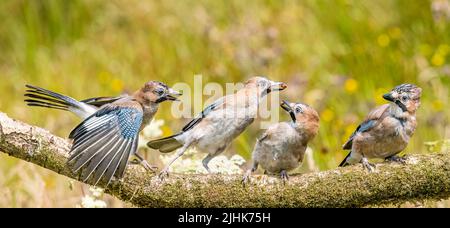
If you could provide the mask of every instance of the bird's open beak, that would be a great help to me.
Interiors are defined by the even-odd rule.
[[[284,100],[283,99],[280,105],[285,111],[289,112],[293,112],[292,108],[289,103],[290,102],[288,102]]]
[[[165,97],[166,97],[167,100],[175,101],[179,101],[180,100],[176,97],[178,97],[182,95],[182,93],[174,90],[170,88],[169,88],[168,92]]]
[[[280,105],[281,107],[282,108],[290,114],[291,118],[294,122],[296,121],[296,117],[293,109],[292,108],[291,104],[288,102],[284,100],[283,99]]]
[[[271,82],[271,84],[268,90],[268,92],[276,91],[280,91],[286,89],[287,87],[287,85],[285,83],[281,82]]]
[[[388,94],[384,94],[383,97],[385,100],[393,102],[395,101],[395,99],[392,94],[393,93],[386,93]]]

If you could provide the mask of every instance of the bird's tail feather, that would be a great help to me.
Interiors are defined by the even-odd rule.
[[[155,140],[149,141],[147,144],[147,146],[153,149],[158,150],[163,153],[168,153],[173,151],[183,146],[184,145],[175,138],[175,137],[179,135],[180,135],[180,133],[178,134],[167,137]]]
[[[79,108],[79,102],[72,98],[64,95],[60,94],[35,86],[30,85],[26,85],[27,89],[24,96],[27,97],[24,101],[30,106],[33,106],[49,108],[64,110],[69,110],[70,107]]]
[[[351,153],[350,151],[348,154],[339,165],[339,167],[344,167],[348,165],[350,164],[347,162],[348,157],[349,158],[351,154]]]

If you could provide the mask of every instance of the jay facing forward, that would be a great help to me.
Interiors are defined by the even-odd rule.
[[[412,84],[403,84],[396,87],[390,92],[382,96],[391,103],[375,108],[367,117],[365,121],[357,127],[356,131],[351,136],[349,140],[344,144],[343,149],[352,150],[342,162],[340,166],[352,165],[361,162],[364,168],[374,172],[374,165],[368,162],[367,158],[380,158],[403,163],[405,159],[395,156],[406,148],[410,139],[414,132],[417,124],[416,119],[416,111],[420,105],[420,100],[422,89]]]
[[[159,176],[161,180],[167,176],[170,165],[186,151],[190,146],[194,146],[200,150],[208,154],[202,161],[203,165],[208,172],[210,172],[208,165],[211,159],[224,151],[230,143],[246,129],[253,121],[257,113],[258,107],[261,99],[272,91],[278,91],[287,88],[284,83],[271,81],[263,77],[253,77],[247,81],[242,89],[233,94],[220,98],[206,108],[195,118],[184,127],[181,132],[172,136],[148,142],[147,145],[151,148],[158,150],[163,153],[167,153],[178,149],[176,157],[169,162],[162,171]]]
[[[267,173],[274,174],[279,174],[284,181],[288,179],[287,171],[297,168],[302,161],[309,141],[313,139],[317,135],[319,126],[319,117],[317,112],[311,107],[307,105],[299,103],[291,103],[283,101],[280,106],[290,114],[292,121],[277,123],[269,127],[257,141],[252,154],[252,168],[246,172],[243,179],[243,183],[249,181],[250,175],[257,170],[259,164]]]
[[[70,111],[84,120],[70,133],[69,138],[74,140],[70,153],[69,164],[75,173],[80,172],[81,181],[96,185],[101,181],[108,185],[113,177],[122,178],[130,157],[132,154],[143,164],[146,169],[154,171],[152,167],[137,153],[137,149],[139,133],[146,125],[150,123],[158,109],[159,103],[168,100],[173,101],[181,94],[173,90],[163,83],[156,81],[149,81],[132,95],[125,95],[117,97],[99,97],[78,101],[70,97],[53,92],[39,87],[28,85],[25,102],[30,106],[44,107]]]

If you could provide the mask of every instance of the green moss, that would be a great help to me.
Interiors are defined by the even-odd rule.
[[[141,166],[128,166],[126,174],[123,180],[115,181],[107,188],[107,192],[135,205],[141,207],[361,207],[371,205],[397,205],[409,201],[419,201],[427,199],[440,199],[450,196],[450,154],[428,154],[410,156],[406,165],[391,163],[382,163],[377,165],[376,172],[370,173],[362,169],[360,165],[320,172],[292,176],[289,182],[284,185],[278,178],[254,176],[250,184],[244,186],[240,183],[242,176],[236,175],[172,175],[162,183],[158,179],[155,175],[145,171]],[[52,135],[42,135],[41,144],[37,140],[41,131],[34,138],[24,133],[14,133],[2,136],[0,149],[11,155],[31,162],[72,178],[77,178],[66,165],[67,155],[63,148],[68,148],[67,143],[58,137],[54,143],[47,139]]]
[[[145,207],[360,207],[370,205],[383,205],[387,204],[396,205],[409,201],[419,201],[425,199],[439,199],[450,196],[450,186],[449,157],[439,154],[417,156],[413,158],[421,160],[416,164],[401,165],[397,164],[382,164],[377,166],[377,171],[373,173],[368,173],[359,166],[317,173],[307,174],[293,177],[285,186],[278,179],[270,177],[264,178],[253,178],[251,183],[243,187],[240,181],[241,176],[228,176],[212,175],[208,177],[203,175],[173,175],[163,184],[159,183],[153,175],[142,174],[138,169],[133,169],[127,179],[114,185],[109,191],[123,200],[130,200],[135,205]],[[269,183],[263,183],[265,179]]]

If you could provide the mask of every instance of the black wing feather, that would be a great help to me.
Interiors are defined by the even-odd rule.
[[[361,132],[365,132],[369,130],[374,127],[377,121],[375,120],[369,120],[365,121],[357,127],[357,128],[350,137],[348,141],[344,144],[343,149],[347,150],[352,148],[353,139],[356,134]]]
[[[109,182],[112,178],[115,175],[113,174],[118,172],[118,168],[126,153],[126,152],[130,150],[130,148],[128,148],[133,146],[133,142],[126,142],[126,146],[121,150],[116,153],[115,153],[114,157],[111,158],[111,160],[110,164],[111,168],[105,170],[104,175],[105,180],[109,180],[107,184],[109,184]]]
[[[122,98],[122,96],[119,96],[115,97],[98,97],[90,98],[82,100],[80,101],[82,102],[93,106],[100,107],[104,105],[112,103]]]
[[[75,172],[81,168],[86,165],[98,154],[102,152],[105,152],[112,148],[114,144],[113,142],[119,138],[114,134],[117,132],[111,131],[106,131],[101,134],[96,135],[88,142],[79,147],[73,151],[73,159],[71,156],[71,160],[76,159],[76,161],[73,167]]]
[[[85,120],[72,131],[70,136],[74,141],[69,162],[75,172],[81,171],[81,180],[95,185],[102,181],[108,185],[113,176],[120,177],[122,176],[129,158],[131,154],[137,150],[137,143],[139,130],[142,123],[143,115],[141,111],[133,108],[106,106]]]
[[[212,111],[217,107],[224,103],[222,99],[220,100],[215,102],[205,108],[197,117],[192,120],[182,128],[183,133],[184,132],[187,131],[191,129],[196,125],[201,122],[201,120],[205,117]]]
[[[147,146],[153,149],[158,150],[163,153],[167,153],[179,148],[182,147],[183,144],[178,141],[178,140],[174,138],[193,128],[198,124],[210,113],[225,102],[223,98],[221,99],[216,101],[205,108],[197,117],[193,119],[185,125],[179,133],[166,137],[160,139],[152,140],[147,143]]]
[[[124,174],[125,170],[128,161],[129,160],[124,158],[120,160],[119,165],[117,169],[117,170],[114,175],[118,178],[122,178]],[[133,142],[130,150],[128,151],[136,151],[138,146],[138,138],[136,137]],[[131,155],[124,154],[124,156],[128,156],[129,157]]]
[[[55,107],[63,105],[66,109],[70,106],[75,107],[79,107],[78,101],[72,98],[52,91],[35,86],[30,85],[26,85],[27,88],[29,88],[26,92],[25,96],[28,97],[33,98],[31,99],[24,100],[27,102],[35,103],[35,105],[30,105],[33,106],[38,106],[36,103],[42,102],[47,104],[47,106],[41,106],[44,107],[54,108],[51,106],[55,105]]]
[[[105,173],[108,169],[113,173],[117,170],[116,169],[118,162],[113,164],[113,162],[117,156],[121,155],[126,148],[131,144],[129,140],[130,139],[122,139],[118,145],[118,149],[116,151],[112,151],[103,158],[103,162],[99,165],[96,172],[93,176],[93,181],[96,185],[101,179],[104,176],[108,184],[111,179],[108,179],[106,175],[104,175]]]
[[[119,150],[120,150],[125,140],[125,139],[122,138],[117,140],[113,139],[111,141],[112,143],[106,148],[104,153],[98,153],[91,159],[89,163],[83,171],[82,178],[83,178],[85,182],[91,175],[94,177],[93,181],[94,185],[98,182],[95,178],[96,177],[100,177],[103,175],[103,171],[99,167],[104,167],[108,168],[109,164],[109,161],[105,159],[110,156],[109,155],[113,154],[113,155]]]

